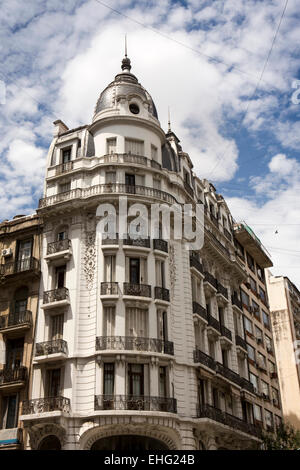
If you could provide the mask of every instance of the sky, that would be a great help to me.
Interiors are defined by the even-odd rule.
[[[179,138],[184,151],[190,154],[197,177],[210,179],[226,200],[235,220],[248,222],[271,254],[274,266],[271,270],[274,275],[286,275],[300,287],[300,168],[300,67],[299,0],[181,0],[137,0],[64,0],[0,0],[0,221],[17,215],[34,213],[42,193],[46,157],[54,129],[53,121],[60,118],[71,128],[90,123],[98,96],[119,71],[124,52],[124,35],[127,34],[128,54],[132,63],[132,71],[151,95],[156,105],[162,128],[167,131],[168,107],[170,107],[172,129]]]

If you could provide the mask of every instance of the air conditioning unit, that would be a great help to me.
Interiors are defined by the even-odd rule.
[[[8,257],[12,255],[12,249],[10,248],[6,248],[8,249],[3,249],[1,253],[3,257]]]
[[[262,342],[262,338],[261,337],[257,337],[256,340],[258,344],[261,344]]]

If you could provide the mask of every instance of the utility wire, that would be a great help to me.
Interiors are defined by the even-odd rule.
[[[248,112],[249,108],[261,82],[265,71],[269,61],[274,45],[280,28],[285,12],[288,4],[288,0],[286,0],[277,28],[272,41],[270,49],[268,53],[261,73],[259,79],[247,105],[242,120],[241,118],[240,123],[238,127],[237,132],[239,132],[242,126]],[[211,171],[208,177],[209,178],[211,174],[215,171],[217,167],[226,154],[230,145],[230,143],[229,142],[223,154],[218,158],[216,163],[212,170]]]

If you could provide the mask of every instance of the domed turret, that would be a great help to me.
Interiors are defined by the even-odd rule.
[[[122,100],[127,101],[129,114],[138,115],[141,111],[141,107],[145,110],[149,112],[150,115],[157,119],[158,119],[157,111],[154,103],[150,95],[144,87],[139,83],[137,77],[130,72],[131,68],[131,62],[126,53],[121,66],[122,72],[116,75],[114,81],[109,84],[100,95],[96,105],[93,121],[98,120],[98,114],[106,111],[118,109],[118,103]]]

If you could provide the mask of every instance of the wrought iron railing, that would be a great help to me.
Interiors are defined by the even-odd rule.
[[[177,400],[173,398],[159,397],[148,396],[126,395],[96,395],[95,398],[95,410],[125,410],[148,411],[166,412],[173,413],[177,413]]]
[[[202,263],[199,260],[195,255],[191,254],[190,255],[190,267],[194,267],[196,269],[201,273],[203,274],[204,272]]]
[[[228,249],[223,245],[213,233],[206,229],[205,233],[208,234],[209,234],[210,239],[215,245],[218,248],[228,257],[230,258],[230,253]]]
[[[225,337],[232,341],[232,334],[230,330],[226,327],[224,325],[220,324],[220,326],[221,336]]]
[[[7,383],[24,382],[27,378],[27,368],[23,366],[15,367],[10,366],[6,365],[1,371],[0,369],[0,385],[9,384]]]
[[[15,261],[0,265],[0,274],[4,276],[15,274],[22,272],[31,271],[39,271],[40,266],[39,262],[36,258],[32,257],[31,257]]]
[[[147,352],[154,352],[172,355],[174,355],[174,344],[173,342],[155,338],[136,337],[122,336],[100,336],[96,338],[96,350],[131,350]]]
[[[50,397],[27,400],[23,401],[22,406],[22,415],[45,413],[55,411],[60,411],[66,413],[70,413],[71,409],[70,403],[70,399],[60,396],[56,397]]]
[[[132,237],[132,238],[128,235],[127,235],[123,237],[123,245],[127,245],[131,246],[142,247],[150,248],[150,239],[149,237],[145,238],[136,237],[138,238]]]
[[[101,282],[101,295],[118,295],[119,293],[119,287],[118,282]]]
[[[96,185],[86,188],[78,188],[43,198],[39,200],[39,208],[43,208],[66,201],[77,199],[84,199],[102,194],[133,194],[153,198],[172,204],[177,203],[176,198],[170,194],[155,188],[138,185],[127,185],[123,183],[109,183]]]
[[[232,295],[231,297],[232,305],[238,306],[237,307],[241,310],[243,310],[243,305],[241,300],[236,296]]]
[[[153,239],[153,248],[157,250],[159,250],[168,253],[168,242],[162,239]]]
[[[245,433],[253,435],[259,438],[261,437],[261,429],[253,424],[245,421],[241,419],[219,409],[211,405],[206,404],[202,405],[198,405],[197,410],[197,418],[208,418],[226,425]]]
[[[236,345],[242,348],[246,351],[247,351],[247,345],[246,341],[241,337],[242,336],[236,335]]]
[[[204,282],[207,282],[216,289],[217,289],[217,281],[212,274],[206,271],[205,270],[204,275],[205,275]]]
[[[69,249],[71,245],[71,240],[67,239],[65,239],[63,240],[56,241],[54,242],[48,243],[47,248],[47,255],[52,254],[59,252],[64,251]]]
[[[205,308],[197,302],[195,301],[193,301],[193,313],[195,313],[202,317],[203,319],[207,321],[207,312]]]
[[[32,325],[32,315],[31,311],[25,310],[26,311],[18,312],[13,312],[6,315],[4,315],[0,316],[0,329],[3,329],[16,326],[25,325]]]
[[[140,284],[126,283],[126,281],[123,285],[123,291],[124,295],[140,296],[147,297],[151,297],[151,287],[150,285]]]
[[[193,354],[194,358],[194,362],[197,363],[199,362],[213,370],[216,370],[216,361],[210,356],[198,349],[196,349]]]
[[[241,377],[241,385],[242,389],[246,390],[251,393],[254,393],[254,387],[252,383],[250,381],[243,377]]]
[[[214,317],[211,314],[207,313],[207,315],[208,325],[212,327],[216,330],[220,332],[220,322]]]
[[[217,292],[221,294],[227,299],[228,299],[228,289],[223,286],[218,280],[217,282]]]
[[[68,288],[64,287],[60,288],[59,288],[49,291],[45,291],[43,295],[43,303],[46,304],[50,303],[69,299],[69,292]]]
[[[41,356],[55,354],[60,353],[67,354],[68,350],[66,341],[61,339],[57,339],[55,340],[49,341],[36,344],[35,355],[36,356]]]
[[[216,372],[229,380],[234,383],[240,386],[242,386],[242,377],[238,374],[232,370],[222,364],[218,362],[216,364]]]
[[[55,175],[59,175],[66,172],[71,171],[73,168],[73,161],[69,161],[55,166]]]
[[[119,243],[119,238],[118,233],[114,233],[116,234],[107,234],[107,238],[102,237],[102,245],[118,245]]]
[[[154,290],[154,298],[157,299],[167,301],[168,301],[169,303],[170,299],[169,289],[167,289],[162,287],[156,286]]]

